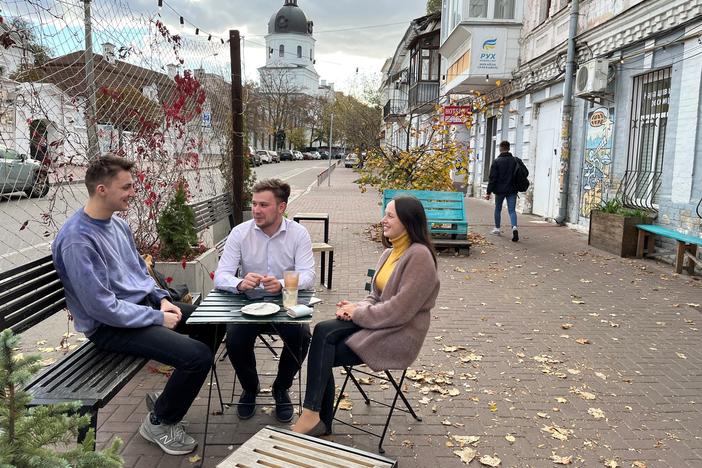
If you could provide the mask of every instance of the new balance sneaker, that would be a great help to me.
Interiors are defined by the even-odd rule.
[[[157,445],[166,453],[170,455],[184,455],[193,452],[197,446],[196,440],[186,433],[182,423],[168,424],[161,423],[157,424],[152,423],[151,418],[151,413],[148,413],[144,421],[140,427],[139,432],[146,440]]]
[[[490,231],[490,234],[499,236],[501,233],[500,228],[495,228]]]
[[[275,403],[275,416],[278,421],[285,423],[292,421],[294,412],[292,403],[287,390],[285,389],[279,389],[273,388],[272,392]]]
[[[515,226],[512,231],[512,240],[513,242],[517,242],[519,239],[518,229]]]

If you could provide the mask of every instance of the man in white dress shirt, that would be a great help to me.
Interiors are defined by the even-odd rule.
[[[269,179],[258,182],[253,188],[252,207],[253,219],[234,227],[229,235],[214,278],[215,288],[239,294],[280,294],[283,286],[283,272],[293,270],[299,272],[298,289],[313,289],[315,282],[315,271],[311,240],[308,232],[303,226],[284,217],[291,186],[278,179]],[[307,354],[311,337],[309,326],[293,324],[272,326],[265,324],[236,324],[227,326],[227,351],[243,390],[237,408],[240,419],[248,419],[255,414],[256,396],[260,390],[253,344],[260,333],[277,333],[285,344],[279,363],[277,375],[272,387],[276,406],[275,417],[282,422],[290,422],[293,417],[293,408],[288,391]]]

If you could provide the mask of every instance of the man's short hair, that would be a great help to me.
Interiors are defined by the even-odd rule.
[[[253,193],[259,193],[265,191],[271,191],[279,203],[283,202],[287,203],[291,192],[290,185],[279,179],[265,179],[256,183],[252,188]]]
[[[84,182],[91,197],[94,194],[98,185],[107,183],[111,179],[115,178],[118,173],[122,171],[131,171],[134,165],[134,162],[122,157],[111,154],[107,154],[91,161],[87,168]]]
[[[505,140],[500,142],[499,147],[500,150],[509,151],[510,149],[510,142]]]

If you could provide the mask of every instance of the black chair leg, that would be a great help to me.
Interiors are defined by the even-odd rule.
[[[343,398],[343,394],[349,380],[351,376],[350,368],[344,367],[347,373],[346,377],[343,384],[341,388],[340,387],[339,395],[335,404],[334,409],[332,416],[332,420],[334,418],[337,412],[340,403]]]
[[[371,401],[371,400],[363,389],[360,384],[356,378],[352,373],[353,367],[346,368],[347,374],[350,378],[364,399],[366,404],[369,405]]]
[[[401,388],[403,382],[406,374],[406,370],[402,373],[399,384],[395,382],[395,381],[392,375],[389,371],[385,371],[386,375],[388,379],[395,388],[397,393],[404,403],[409,413],[413,416],[416,421],[422,421],[421,417],[417,415],[406,398]]]
[[[321,276],[320,280],[320,284],[324,285],[325,283],[325,264],[326,256],[325,252],[321,252],[320,257],[321,262],[320,263],[320,276]]]

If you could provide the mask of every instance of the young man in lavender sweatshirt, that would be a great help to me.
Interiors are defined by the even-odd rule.
[[[205,381],[213,361],[213,347],[216,337],[214,327],[185,325],[186,319],[195,308],[191,305],[172,302],[168,292],[159,288],[148,273],[144,262],[138,253],[128,224],[114,213],[127,210],[129,202],[135,194],[131,172],[134,163],[118,156],[105,156],[91,162],[84,178],[90,196],[87,204],[66,221],[52,244],[53,260],[64,287],[68,308],[73,317],[76,330],[85,334],[97,347],[114,352],[126,353],[156,360],[175,368],[162,393],[154,400],[146,401],[153,406],[140,428],[140,434],[168,454],[181,455],[192,452],[198,443],[186,433],[181,422]]]

